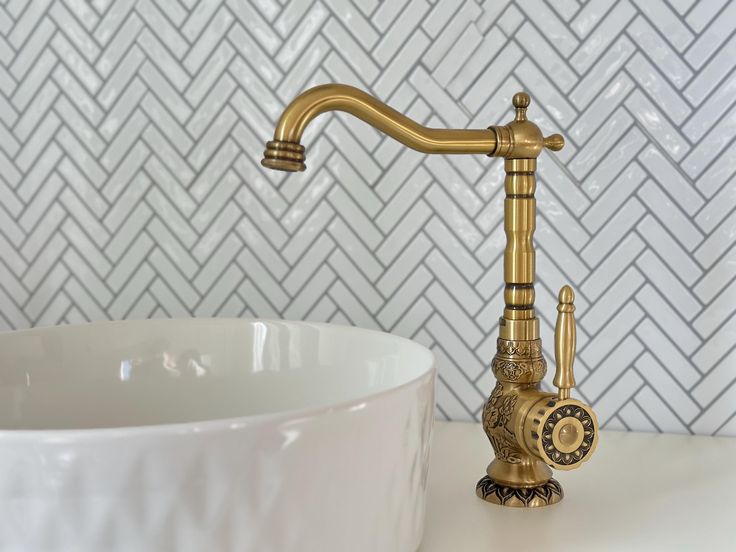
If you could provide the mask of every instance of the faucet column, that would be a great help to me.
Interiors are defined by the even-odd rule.
[[[488,502],[511,507],[541,507],[559,502],[563,496],[562,488],[552,476],[552,468],[566,470],[576,468],[591,456],[597,441],[597,424],[594,413],[588,406],[570,397],[570,390],[575,384],[572,369],[575,351],[574,294],[569,286],[562,287],[559,298],[557,327],[555,335],[555,352],[557,371],[554,382],[559,390],[557,395],[540,390],[546,371],[535,308],[535,253],[533,239],[536,223],[536,159],[544,147],[558,152],[564,145],[564,139],[557,134],[544,138],[538,126],[527,120],[526,111],[531,99],[524,92],[514,95],[515,119],[507,125],[492,127],[496,135],[496,147],[491,155],[505,158],[505,179],[504,228],[507,239],[504,255],[504,310],[499,322],[499,337],[491,368],[497,382],[483,410],[483,428],[493,448],[495,457],[476,486],[477,495]]]
[[[498,382],[484,408],[482,419],[484,429],[494,450],[495,457],[486,470],[486,475],[478,484],[476,491],[479,496],[487,501],[508,506],[531,507],[552,504],[562,499],[562,489],[552,477],[552,471],[524,440],[525,424],[530,412],[540,400],[548,398],[552,394],[540,392],[539,386],[547,371],[539,331],[539,322],[534,309],[535,254],[533,239],[536,223],[535,176],[536,158],[506,158],[505,163],[505,179],[504,228],[507,239],[504,255],[504,310],[499,322],[499,334],[496,353],[490,367]]]
[[[505,306],[503,316],[500,320],[500,338],[508,340],[534,340],[539,338],[539,323],[534,311],[535,252],[533,244],[533,236],[536,225],[536,201],[534,195],[536,187],[536,159],[505,159],[506,175],[505,179],[504,228],[507,240],[504,256],[504,275],[505,285],[504,296]]]

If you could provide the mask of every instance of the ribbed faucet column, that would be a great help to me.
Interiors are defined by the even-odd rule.
[[[534,310],[535,252],[533,242],[533,236],[536,225],[536,201],[534,195],[536,188],[536,159],[506,159],[505,164],[506,175],[505,182],[504,226],[507,242],[504,254],[505,306],[504,313],[501,323],[501,337],[505,339],[520,340],[530,340],[539,338],[538,322]]]

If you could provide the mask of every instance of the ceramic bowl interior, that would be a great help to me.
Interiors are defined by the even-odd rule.
[[[327,332],[328,325],[279,321],[245,321],[218,319],[188,319],[96,323],[87,325],[37,329],[0,334],[0,430],[67,430],[157,425],[260,416],[304,410],[355,401],[407,384],[433,369],[432,353],[415,343],[382,333],[348,328]]]

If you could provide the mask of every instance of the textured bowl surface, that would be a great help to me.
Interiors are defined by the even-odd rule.
[[[429,445],[434,405],[434,357],[427,349],[404,338],[362,329],[303,322],[213,319],[110,322],[0,333],[0,551],[14,551],[293,551],[410,551],[418,548],[423,530]]]

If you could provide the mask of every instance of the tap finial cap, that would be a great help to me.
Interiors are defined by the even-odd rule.
[[[526,115],[526,111],[531,102],[530,95],[525,92],[518,92],[513,96],[512,101],[513,106],[516,108],[516,115],[515,119],[517,122],[526,121],[527,119]]]
[[[512,102],[514,107],[518,109],[519,108],[527,108],[530,104],[530,96],[525,92],[517,92],[513,97]]]

